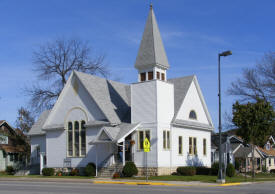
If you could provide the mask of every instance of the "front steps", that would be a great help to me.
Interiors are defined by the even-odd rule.
[[[121,163],[117,164],[114,164],[108,167],[104,167],[102,168],[98,171],[98,177],[112,177],[114,173],[119,172],[117,173],[121,173],[123,168],[123,164]]]

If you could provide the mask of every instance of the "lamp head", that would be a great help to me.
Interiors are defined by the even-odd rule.
[[[227,56],[232,55],[232,51],[228,50],[230,51],[225,51],[221,53],[219,53],[219,56],[225,56],[223,57]]]

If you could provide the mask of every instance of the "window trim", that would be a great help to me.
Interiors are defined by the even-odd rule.
[[[182,136],[178,136],[178,153],[179,155],[183,155],[183,141],[181,140],[183,140]]]
[[[203,156],[207,156],[207,142],[206,138],[203,138]]]
[[[189,151],[188,149],[189,153],[187,154],[195,156],[198,155],[197,148],[197,142],[198,144],[197,139],[197,137],[189,137]],[[190,141],[191,139],[191,143],[190,145]],[[191,154],[190,151],[190,149],[191,150]],[[195,139],[196,141],[194,141]],[[196,144],[194,143],[196,142]],[[190,148],[191,145],[191,149]]]
[[[141,152],[142,151],[145,149],[141,148],[141,145],[142,143],[142,148],[143,146],[143,142],[141,143],[140,140],[140,132],[143,132],[143,141],[144,141],[146,137],[146,132],[149,132],[149,141],[151,144],[151,130],[149,129],[139,129],[141,130],[137,130],[137,143],[138,141],[137,146],[137,151]]]
[[[73,121],[67,121],[66,130],[67,140],[66,145],[67,143],[67,148],[66,153],[68,154],[66,154],[68,158],[85,158],[87,154],[87,141],[86,128],[84,128],[85,130],[85,154],[82,154],[82,144],[81,133],[83,129],[82,128],[82,122],[86,123],[86,121],[84,120],[75,120]],[[79,126],[78,137],[78,145],[79,153],[77,156],[75,153],[75,124],[77,121]],[[68,136],[69,130],[69,123],[72,123],[72,155],[69,155],[69,134]]]
[[[191,111],[190,109],[189,115],[189,119],[194,120],[198,120],[197,117],[198,119],[196,111],[192,109]],[[195,118],[191,117],[191,112],[194,112],[195,116]]]
[[[163,150],[164,150],[166,151],[171,149],[171,135],[170,130],[163,130],[163,134],[162,132],[163,136],[162,138],[163,140]]]

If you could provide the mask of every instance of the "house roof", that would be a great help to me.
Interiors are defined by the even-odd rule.
[[[263,152],[264,155],[271,156],[275,156],[275,150],[273,149],[268,150],[263,148],[258,147],[258,149],[262,152]]]
[[[118,124],[122,122],[130,122],[129,118],[130,102],[130,87],[129,85],[109,80],[92,75],[75,71],[74,72],[75,74],[86,89],[91,97],[92,97],[98,106],[106,117],[110,123],[114,123]]]
[[[156,19],[153,9],[151,5],[145,28],[143,35],[138,53],[135,64],[135,67],[138,69],[150,66],[155,66],[155,65],[168,69],[170,65],[169,65],[165,50],[163,44],[161,37]]]
[[[41,135],[45,133],[46,132],[42,131],[42,128],[47,119],[49,115],[51,110],[47,110],[43,112],[42,113],[38,119],[32,127],[28,133],[28,135]]]
[[[14,153],[25,152],[24,148],[23,146],[19,146],[5,145],[0,145],[0,150],[3,150],[7,153]]]
[[[6,121],[4,120],[0,120],[0,126]]]
[[[239,158],[248,157],[249,154],[252,153],[252,147],[251,145],[249,146],[241,147],[236,151],[234,155],[236,159],[237,157]],[[259,154],[259,155],[263,157],[263,155],[259,148],[260,147],[255,146],[255,152],[256,150]]]

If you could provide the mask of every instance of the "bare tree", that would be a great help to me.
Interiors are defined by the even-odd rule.
[[[52,107],[60,94],[63,88],[66,83],[69,76],[73,70],[75,70],[91,74],[98,74],[107,77],[108,75],[108,71],[104,61],[105,55],[95,56],[95,55],[87,43],[77,39],[56,39],[41,46],[33,53],[33,57],[34,71],[38,76],[38,82],[34,84],[30,87],[27,87],[25,91],[27,95],[31,97],[29,105],[34,113],[40,113],[44,110],[52,108]]]
[[[15,122],[17,128],[21,130],[21,131],[26,133],[29,132],[29,131],[34,123],[34,118],[31,113],[30,111],[23,107],[21,107],[18,109],[18,113],[17,120]]]
[[[231,87],[228,90],[228,94],[240,97],[240,101],[248,101],[253,100],[254,102],[258,98],[264,99],[270,102],[274,108],[275,104],[275,52],[271,52],[264,55],[263,59],[253,68],[248,68],[243,70],[243,76],[235,81],[231,83]]]

